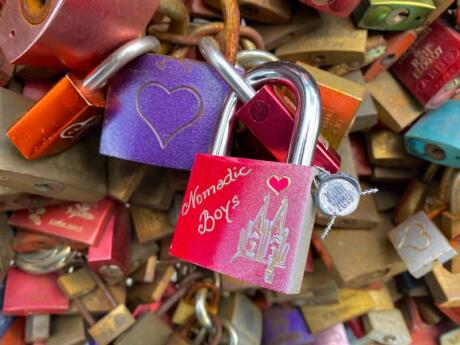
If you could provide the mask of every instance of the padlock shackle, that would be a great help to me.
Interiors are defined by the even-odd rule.
[[[288,157],[288,162],[292,164],[308,166],[312,165],[315,148],[320,128],[322,115],[321,112],[321,100],[317,84],[308,72],[299,66],[291,63],[280,61],[264,64],[249,71],[246,77],[251,86],[258,87],[266,84],[270,84],[274,83],[286,85],[294,94],[297,100],[297,105],[295,121]],[[210,153],[219,156],[223,156],[227,154],[232,135],[233,123],[235,120],[236,106],[239,100],[233,91],[227,97],[223,105],[220,118],[216,130],[215,135],[210,148]]]
[[[201,53],[208,63],[212,65],[219,74],[227,83],[230,87],[237,95],[242,102],[246,103],[255,96],[256,92],[255,90],[247,80],[239,74],[235,68],[228,62],[220,51],[218,43],[210,37],[203,37],[199,43],[199,48]]]
[[[139,56],[150,51],[158,51],[160,47],[160,43],[156,37],[152,36],[145,36],[129,41],[114,51],[108,56],[91,72],[85,78],[82,83],[83,88],[90,91],[102,88],[112,76],[127,64]]]
[[[243,50],[238,52],[237,57],[237,66],[241,67],[246,70],[254,68],[265,63],[270,62],[279,61],[279,58],[273,54],[269,52],[262,50],[254,49],[249,50]]]

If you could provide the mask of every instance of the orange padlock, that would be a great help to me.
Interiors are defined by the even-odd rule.
[[[35,159],[52,155],[63,151],[70,147],[77,139],[100,120],[105,106],[105,96],[102,90],[107,81],[111,77],[124,66],[138,56],[152,50],[159,50],[160,42],[154,36],[147,36],[133,40],[125,44],[113,52],[84,79],[82,80],[73,74],[68,74],[63,78],[17,122],[8,130],[7,135],[12,142],[26,159]]]

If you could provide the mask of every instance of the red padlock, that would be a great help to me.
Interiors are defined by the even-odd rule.
[[[391,69],[391,71],[401,83],[405,85],[415,98],[423,104],[427,108],[435,108],[439,106],[443,103],[460,89],[460,33],[454,29],[449,27],[442,19],[438,19],[424,30],[419,36],[417,40],[407,52],[398,61]]]
[[[312,199],[311,186],[316,169],[311,165],[321,120],[321,102],[316,84],[302,68],[288,62],[275,62],[254,69],[248,73],[248,80],[256,86],[276,80],[284,80],[296,95],[298,103],[295,128],[288,160],[289,164],[238,158],[222,157],[227,153],[237,99],[234,92],[228,97],[223,109],[210,154],[197,154],[192,170],[170,251],[172,255],[201,266],[262,287],[286,293],[298,293],[300,289],[308,253],[315,213]]]

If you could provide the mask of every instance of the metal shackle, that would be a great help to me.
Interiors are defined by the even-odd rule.
[[[109,79],[122,68],[130,62],[141,55],[150,51],[158,51],[160,48],[160,42],[155,36],[145,36],[129,41],[114,51],[108,56],[91,72],[83,80],[82,85],[87,91],[95,90],[104,87]]]
[[[239,66],[246,70],[251,69],[263,64],[270,62],[279,61],[278,57],[271,53],[263,50],[252,49],[250,50],[243,50],[238,52],[237,57],[237,66]]]
[[[285,85],[295,94],[297,101],[297,105],[295,123],[288,156],[288,163],[309,166],[312,164],[316,143],[319,133],[321,122],[321,103],[319,91],[315,81],[305,70],[298,66],[287,62],[278,61],[267,63],[250,71],[246,76],[247,80],[252,86],[257,87],[272,83],[276,83]],[[227,154],[232,132],[233,124],[235,120],[235,112],[238,101],[237,95],[232,91],[227,97],[222,107],[221,114],[210,149],[211,154],[219,156],[223,156]]]

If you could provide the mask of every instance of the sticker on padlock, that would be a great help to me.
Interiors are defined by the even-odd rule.
[[[5,15],[0,19],[0,43],[10,63],[44,67],[48,67],[86,72],[97,64],[106,55],[121,45],[140,36],[153,15],[159,4],[159,0],[138,0],[128,3],[118,0],[106,3],[95,0],[83,4],[77,0],[38,1],[19,0],[21,1],[8,1],[2,10]]]
[[[113,52],[82,80],[77,75],[68,74],[62,79],[17,122],[6,132],[9,138],[25,158],[30,159],[45,157],[61,152],[69,148],[75,141],[98,123],[105,105],[105,98],[102,89],[110,78],[125,65],[132,60],[145,52],[158,49],[159,41],[154,37],[149,36],[136,39],[125,44]]]
[[[274,62],[252,70],[247,77],[251,84],[258,86],[274,78],[278,80],[288,78],[296,87],[298,96],[297,123],[288,160],[289,164],[225,157],[228,149],[237,99],[235,94],[231,94],[224,105],[210,155],[202,154],[197,155],[186,192],[183,206],[175,231],[170,253],[184,260],[251,283],[278,291],[294,293],[300,290],[302,272],[305,268],[314,215],[311,185],[315,169],[309,166],[312,162],[314,149],[318,134],[321,116],[319,93],[309,74],[293,64],[282,62]],[[289,205],[295,205],[296,211],[288,216]],[[258,192],[246,193],[245,188],[249,185]],[[250,240],[248,236],[255,232],[260,240]],[[248,214],[248,208],[254,209],[253,214]]]
[[[411,154],[419,158],[430,161],[437,164],[444,165],[456,168],[460,168],[460,137],[454,124],[458,121],[458,114],[460,110],[460,100],[450,100],[435,110],[431,110],[415,123],[404,136],[407,151]]]
[[[410,92],[415,98],[427,108],[437,108],[458,91],[460,87],[460,60],[458,57],[460,53],[460,34],[440,18],[419,34],[418,38],[408,51],[392,66],[391,71],[395,76]]]
[[[366,0],[361,2],[352,15],[356,21],[358,26],[367,29],[391,31],[399,31],[413,29],[417,28],[423,25],[429,15],[436,8],[431,0],[406,0],[403,2],[396,2],[384,0]]]
[[[277,97],[275,89],[270,85],[266,85],[257,91],[251,86],[245,78],[241,77],[231,65],[227,63],[217,49],[215,41],[209,38],[203,38],[200,42],[200,49],[202,54],[207,60],[229,84],[239,98],[244,103],[238,110],[236,115],[249,129],[275,159],[282,162],[286,160],[294,127],[295,105],[292,109]],[[320,137],[315,147],[313,165],[321,167],[333,173],[337,172],[340,168],[340,156],[330,147],[327,139]],[[243,55],[238,53],[238,60],[249,61],[252,55],[255,61],[251,64],[263,65],[263,62],[275,61],[279,60],[274,55],[264,52],[249,50]]]

